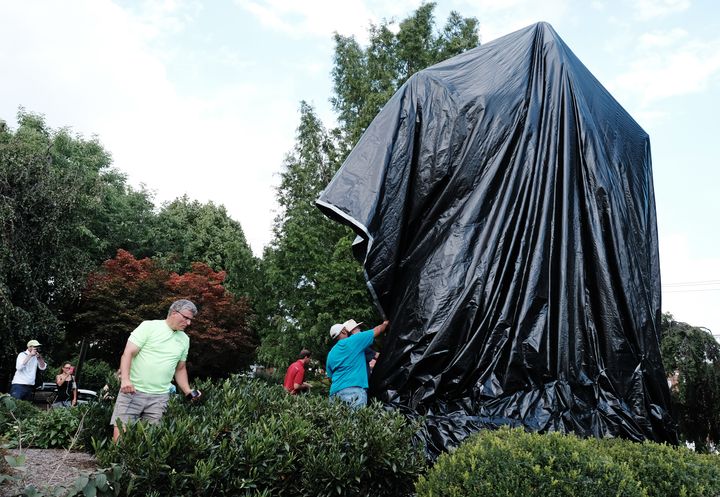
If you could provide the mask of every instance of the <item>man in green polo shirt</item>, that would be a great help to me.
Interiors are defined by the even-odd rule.
[[[167,406],[171,382],[174,375],[177,385],[190,400],[197,400],[202,393],[191,388],[189,384],[186,367],[186,361],[189,348],[189,338],[184,331],[198,312],[196,306],[190,300],[178,300],[171,305],[166,320],[144,321],[131,333],[120,361],[121,386],[110,422],[114,427],[113,438],[116,442],[121,434],[116,422],[119,418],[123,424],[141,419],[154,423],[159,422]]]

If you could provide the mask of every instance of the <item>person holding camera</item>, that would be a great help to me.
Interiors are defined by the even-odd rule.
[[[201,392],[190,387],[186,366],[186,361],[189,349],[189,338],[184,331],[191,323],[197,313],[197,309],[193,302],[183,299],[172,303],[165,320],[143,321],[130,335],[120,361],[120,391],[116,400],[110,424],[114,426],[113,439],[116,443],[121,435],[116,421],[121,420],[123,425],[142,419],[152,423],[159,423],[166,409],[169,399],[169,388],[174,375],[177,386],[185,395],[187,399],[194,402],[200,400]]]
[[[27,350],[19,353],[16,362],[16,371],[12,380],[10,395],[15,398],[21,400],[31,401],[33,397],[33,393],[35,385],[37,369],[43,371],[48,367],[39,351],[40,343],[36,340],[31,340],[27,342]]]
[[[77,405],[77,386],[74,375],[74,368],[71,363],[67,362],[62,365],[60,374],[56,376],[57,391],[57,396],[51,406],[53,408],[71,407]]]

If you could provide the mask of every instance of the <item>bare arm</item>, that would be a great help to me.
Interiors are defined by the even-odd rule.
[[[176,367],[175,374],[175,380],[178,386],[185,395],[191,392],[191,388],[189,383],[185,361],[179,361]]]
[[[61,386],[64,381],[64,375],[62,374],[56,376],[56,382],[57,386]]]
[[[374,337],[377,338],[380,334],[384,333],[389,326],[390,322],[387,320],[384,321],[373,329]]]
[[[294,391],[296,392],[309,390],[312,386],[310,384],[306,382],[300,383],[295,382],[294,385]]]
[[[77,384],[74,377],[72,378],[73,382],[73,395],[72,404],[73,406],[77,404],[77,395],[78,393]]]
[[[128,340],[120,361],[121,383],[120,391],[123,393],[135,393],[135,389],[130,380],[130,371],[133,358],[140,352],[140,348],[132,342]]]

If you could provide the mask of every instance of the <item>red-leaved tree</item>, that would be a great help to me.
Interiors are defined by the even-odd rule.
[[[198,307],[199,311],[196,317],[186,331],[192,341],[188,361],[191,375],[218,377],[247,369],[253,358],[258,342],[257,337],[248,327],[250,308],[246,297],[237,298],[223,287],[226,276],[225,272],[215,272],[205,263],[193,263],[191,271],[182,275],[172,274],[166,283],[166,287],[172,296],[171,301],[180,298],[186,298],[193,301]]]
[[[191,271],[182,275],[163,270],[151,259],[137,259],[128,251],[118,250],[116,257],[104,262],[101,269],[89,275],[86,289],[83,293],[79,311],[70,327],[69,336],[77,343],[84,338],[90,345],[89,357],[96,357],[108,361],[113,367],[119,365],[119,360],[130,332],[144,320],[165,319],[170,304],[175,300],[185,298],[194,302],[200,311],[186,331],[191,340],[188,364],[191,375],[218,377],[245,370],[252,360],[258,340],[248,325],[250,309],[246,299],[236,297],[224,288],[225,273],[214,271],[204,263],[193,264]]]

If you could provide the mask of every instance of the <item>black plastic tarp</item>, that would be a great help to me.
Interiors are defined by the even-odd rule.
[[[431,451],[451,447],[476,430],[504,424],[522,425],[532,430],[572,432],[582,435],[676,442],[669,392],[659,352],[660,282],[656,220],[649,137],[568,48],[549,24],[541,22],[423,70],[411,77],[381,110],[316,203],[325,214],[352,227],[359,236],[353,249],[363,262],[369,287],[379,309],[392,323],[371,379],[371,395],[408,411],[427,416],[425,436]]]

